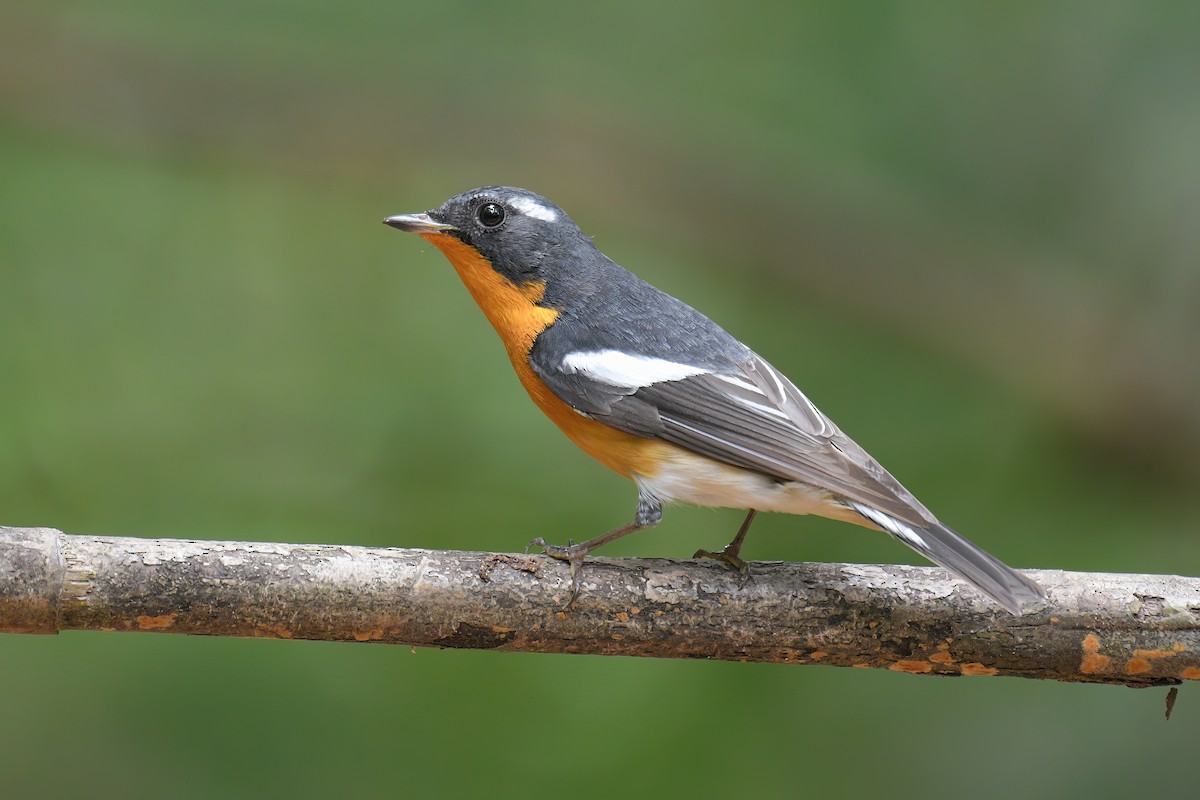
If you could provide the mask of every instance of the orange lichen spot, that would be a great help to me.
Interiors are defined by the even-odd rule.
[[[966,662],[961,665],[961,674],[969,676],[992,676],[998,674],[998,669],[985,666],[978,662]]]
[[[507,634],[512,633],[513,629],[501,626],[492,626],[492,632],[499,634]]]
[[[955,660],[951,654],[943,650],[940,650],[929,656],[929,661],[944,665],[951,665],[955,663]]]
[[[1180,677],[1187,680],[1200,680],[1200,667],[1187,667],[1180,673]]]
[[[865,663],[858,663],[851,665],[855,668],[862,669],[868,669],[872,665]]]
[[[1140,674],[1150,671],[1152,660],[1174,656],[1183,651],[1179,647],[1182,643],[1176,643],[1176,648],[1171,650],[1161,649],[1150,650],[1142,649],[1134,649],[1132,658],[1126,663],[1126,672],[1130,674]]]
[[[368,631],[358,632],[353,635],[354,641],[363,642],[381,639],[383,635],[383,632],[381,628],[377,628]]]
[[[1177,651],[1158,649],[1154,650],[1134,649],[1133,654],[1134,658],[1140,658],[1149,660],[1168,657],[1174,655]]]
[[[1082,646],[1084,654],[1080,666],[1080,672],[1084,674],[1091,674],[1108,671],[1110,664],[1110,657],[1099,654],[1100,643],[1098,637],[1094,634],[1089,634],[1084,638]]]
[[[623,623],[628,622],[630,618],[629,614],[622,612],[618,612],[615,616],[616,620]]]
[[[136,622],[139,630],[164,630],[172,627],[177,615],[176,611],[165,615],[155,616],[147,616],[145,615],[136,617]]]
[[[931,672],[933,667],[928,661],[900,660],[889,666],[889,670],[906,672],[914,674],[922,674]]]
[[[827,657],[828,653],[825,651],[814,651],[809,655],[809,659],[813,661],[819,661]]]
[[[630,608],[630,614],[633,615],[638,615],[641,611],[640,607],[635,606]]]
[[[1186,646],[1181,642],[1175,642],[1172,649],[1176,653],[1181,653],[1186,650]]]
[[[1148,660],[1140,658],[1131,658],[1126,662],[1125,669],[1128,674],[1135,675],[1147,672],[1152,668]]]

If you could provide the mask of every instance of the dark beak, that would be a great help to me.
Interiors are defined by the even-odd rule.
[[[382,221],[386,224],[403,231],[420,234],[427,233],[441,233],[456,230],[453,226],[437,222],[430,217],[428,213],[419,213],[415,214],[403,214],[391,216]]]

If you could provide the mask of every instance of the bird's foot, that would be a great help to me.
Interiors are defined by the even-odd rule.
[[[582,588],[582,568],[585,557],[590,549],[586,544],[576,544],[572,541],[567,545],[550,545],[541,537],[536,537],[526,547],[526,552],[532,547],[537,547],[550,557],[568,562],[571,582],[569,598],[563,607],[569,608],[574,604]]]
[[[739,573],[739,586],[744,587],[750,576],[749,564],[738,556],[738,552],[729,545],[719,551],[710,551],[702,549],[696,551],[692,558],[704,558],[724,562]]]

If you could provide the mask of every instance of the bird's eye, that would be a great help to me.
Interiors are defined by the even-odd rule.
[[[505,219],[505,210],[499,203],[489,202],[480,206],[477,212],[478,221],[485,227],[492,228],[499,226]]]

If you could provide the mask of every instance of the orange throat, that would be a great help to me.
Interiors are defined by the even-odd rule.
[[[536,374],[530,365],[529,354],[537,336],[552,325],[558,317],[558,311],[539,305],[545,293],[545,282],[532,282],[518,286],[499,273],[476,249],[447,234],[423,233],[422,238],[434,245],[447,257],[479,307],[500,336],[519,379],[535,403],[562,431],[587,453],[611,469],[627,477],[638,475],[652,476],[657,470],[652,452],[660,443],[620,431],[581,415],[556,396]]]
[[[422,237],[439,248],[451,263],[477,304],[500,336],[518,373],[522,365],[528,366],[528,354],[537,336],[553,324],[558,315],[557,311],[539,305],[546,288],[544,282],[532,282],[519,287],[496,271],[489,262],[474,248],[447,234],[421,234]]]

